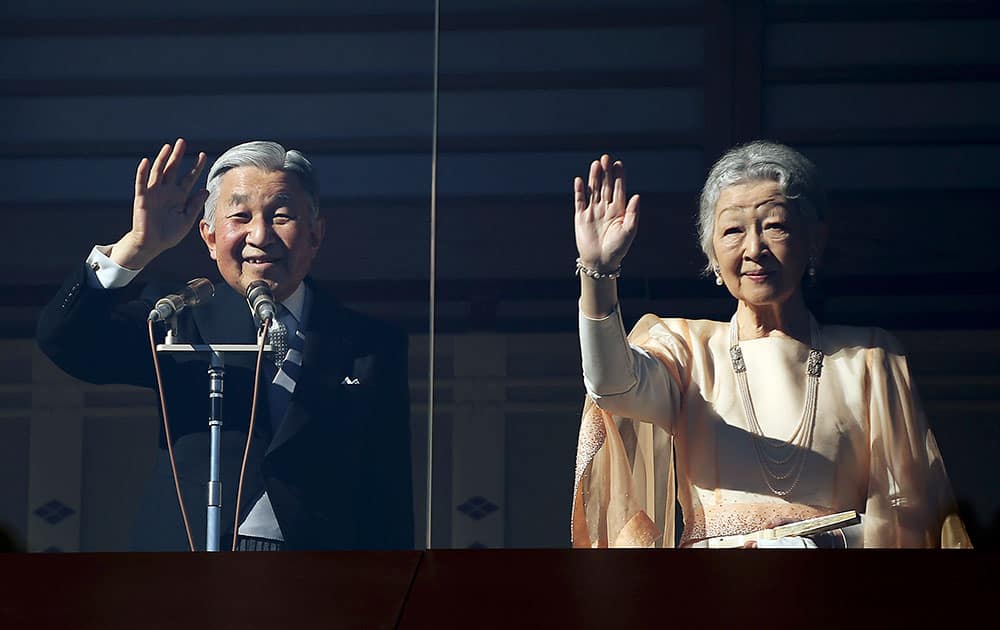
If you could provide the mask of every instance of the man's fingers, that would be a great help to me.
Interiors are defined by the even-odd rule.
[[[171,148],[171,144],[164,144],[159,151],[152,164],[148,180],[148,187],[154,186],[163,179],[163,170],[164,164],[170,154]]]
[[[186,141],[182,138],[178,138],[174,145],[172,150],[165,164],[163,171],[163,181],[170,183],[174,181],[186,150]]]
[[[184,214],[194,221],[202,212],[209,193],[207,189],[202,189],[190,195],[184,209]]]
[[[198,179],[206,163],[206,153],[200,152],[195,165],[189,173],[180,181],[180,185],[186,194],[188,193]]]
[[[150,163],[148,158],[144,157],[139,162],[136,173],[134,195],[137,197],[143,196],[147,189],[147,179],[149,175],[149,167]]]

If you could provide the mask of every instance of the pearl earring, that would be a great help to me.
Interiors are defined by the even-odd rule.
[[[715,274],[715,282],[717,286],[723,286],[724,282],[721,276],[721,271],[720,266],[716,265],[712,268]]]
[[[816,260],[814,256],[810,256],[807,269],[807,272],[809,279],[808,281],[810,286],[816,286],[816,277],[817,273],[816,264]]]

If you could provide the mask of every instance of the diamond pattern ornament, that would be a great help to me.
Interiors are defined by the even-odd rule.
[[[35,510],[34,513],[48,523],[54,525],[64,520],[76,512],[75,510],[55,499],[53,499]]]
[[[480,520],[497,511],[499,507],[487,499],[481,496],[473,496],[468,499],[457,507],[458,510],[474,520]]]

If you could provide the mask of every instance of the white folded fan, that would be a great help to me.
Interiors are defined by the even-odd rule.
[[[707,539],[707,547],[712,548],[742,548],[747,542],[765,540],[774,540],[791,536],[807,536],[824,532],[848,525],[855,524],[861,520],[854,509],[833,514],[811,518],[771,528],[759,530],[741,535],[724,536]]]

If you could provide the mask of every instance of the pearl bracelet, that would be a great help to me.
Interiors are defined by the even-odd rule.
[[[576,270],[575,275],[579,275],[582,274],[597,280],[606,279],[616,279],[620,277],[621,273],[621,266],[608,273],[603,273],[599,270],[586,267],[582,262],[580,258],[576,258]]]

